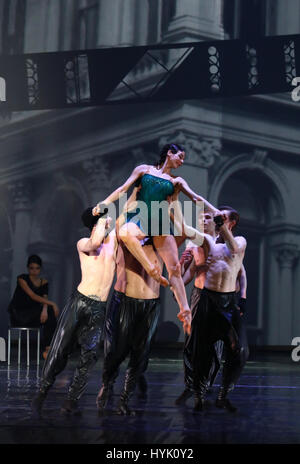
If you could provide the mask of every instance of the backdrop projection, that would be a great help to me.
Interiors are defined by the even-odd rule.
[[[16,283],[16,276],[26,271],[27,256],[35,252],[43,259],[43,274],[49,281],[49,297],[63,307],[81,277],[75,242],[86,233],[80,219],[82,210],[99,202],[125,181],[135,166],[143,163],[155,164],[161,146],[168,142],[183,145],[186,153],[185,163],[175,172],[188,182],[191,188],[215,205],[230,205],[239,211],[241,218],[237,233],[246,237],[248,244],[245,259],[248,282],[246,320],[250,344],[262,346],[287,346],[299,335],[300,315],[297,302],[300,298],[299,274],[300,226],[299,196],[300,146],[299,119],[300,103],[290,92],[221,98],[178,99],[132,104],[124,102],[94,107],[74,108],[71,103],[80,95],[83,102],[89,87],[76,88],[75,72],[71,65],[66,69],[70,107],[59,109],[9,112],[0,108],[0,241],[0,295],[2,311],[0,335],[6,337],[8,320],[7,307]],[[300,1],[279,2],[234,2],[226,0],[118,1],[118,8],[110,1],[38,1],[9,2],[0,0],[1,53],[7,55],[191,42],[232,39],[247,39],[251,45],[255,38],[300,33]],[[176,58],[175,50],[164,50],[151,57],[147,56],[128,74],[126,83],[144,96],[162,78],[163,66],[170,66]],[[177,307],[169,289],[161,289],[161,314],[155,342],[171,344],[183,341],[183,333],[177,317]],[[295,43],[291,37],[284,54],[290,81],[298,77]],[[37,94],[34,63],[28,62],[32,102]],[[258,74],[256,53],[251,52],[251,82],[255,85]],[[111,91],[111,99],[125,95],[128,87],[123,84]],[[232,54],[232,75],[239,66],[239,59]],[[5,83],[0,78],[1,102],[6,96]],[[190,283],[187,289],[189,297],[192,287]],[[181,194],[180,201],[188,200]]]

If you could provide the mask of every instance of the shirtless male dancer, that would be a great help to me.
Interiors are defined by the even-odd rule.
[[[65,368],[69,356],[74,350],[76,343],[80,345],[81,351],[80,358],[72,381],[69,387],[66,399],[61,409],[62,412],[70,414],[78,412],[78,401],[85,389],[89,375],[98,358],[101,335],[104,323],[107,298],[113,280],[115,268],[115,258],[117,243],[114,229],[107,235],[108,229],[111,219],[107,217],[95,216],[91,215],[92,207],[83,212],[82,218],[84,225],[90,229],[91,233],[90,237],[81,239],[76,243],[81,266],[82,280],[64,308],[60,317],[59,322],[52,340],[49,352],[43,368],[39,390],[32,403],[33,413],[40,415],[43,403],[50,388],[53,384],[57,375]]]
[[[116,264],[117,268],[117,277],[112,298],[106,316],[104,346],[104,359],[102,381],[102,385],[97,398],[97,406],[100,414],[105,410],[110,394],[113,383],[118,373],[119,367],[129,354],[129,361],[126,371],[124,385],[120,398],[117,413],[121,415],[134,415],[135,413],[129,409],[128,402],[138,382],[140,390],[146,390],[146,383],[142,375],[147,370],[151,341],[158,323],[159,313],[159,301],[160,283],[148,274],[143,267],[129,251],[120,239],[117,254]],[[161,273],[163,268],[163,262],[153,247],[151,239],[147,237],[140,241],[149,260]]]
[[[189,242],[186,249],[181,256],[180,261],[182,268],[182,275],[184,284],[187,285],[195,276],[194,286],[192,290],[190,302],[192,317],[195,312],[200,301],[201,293],[205,284],[206,273],[209,265],[205,262],[207,257],[202,246],[197,247],[191,242]],[[247,283],[246,271],[243,264],[237,276],[236,288],[236,292],[240,292],[240,297],[238,305],[242,316],[245,310]],[[218,340],[214,345],[215,352],[210,374],[209,387],[206,391],[209,392],[220,369],[223,349],[223,340]],[[218,239],[213,215],[210,211],[206,211],[199,216],[199,222],[203,229],[204,233],[210,235],[216,242]],[[186,388],[176,400],[174,404],[180,405],[193,395],[192,388]],[[190,383],[188,363],[185,363],[185,383]],[[236,218],[227,225],[230,230],[236,225]],[[219,209],[221,212],[224,207],[220,207]]]
[[[195,396],[195,411],[203,411],[205,395],[214,358],[214,343],[219,340],[223,340],[226,351],[221,386],[215,406],[234,412],[236,409],[227,398],[227,393],[231,390],[238,379],[248,356],[248,346],[243,345],[244,338],[239,336],[244,332],[243,319],[235,302],[236,279],[242,265],[246,247],[246,241],[244,237],[234,237],[229,229],[230,219],[229,211],[225,210],[214,216],[214,220],[220,236],[226,243],[216,243],[211,236],[199,232],[183,223],[185,233],[196,243],[203,244],[204,249],[207,248],[207,261],[209,266],[206,275],[205,286],[201,293],[201,298],[193,317],[191,333],[185,343],[184,356],[190,368],[191,383],[186,384],[186,388],[191,388]]]

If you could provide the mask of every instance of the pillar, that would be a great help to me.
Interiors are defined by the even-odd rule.
[[[26,181],[16,181],[15,183],[9,186],[13,199],[14,211],[15,214],[14,219],[14,228],[12,242],[12,268],[11,295],[15,288],[17,275],[26,272],[26,265],[28,256],[27,247],[29,239],[31,224],[31,212],[32,208],[30,184]]]
[[[288,243],[284,243],[275,248],[276,258],[279,266],[280,284],[278,298],[278,304],[279,308],[278,313],[278,322],[279,332],[278,345],[290,345],[293,337],[293,269],[299,254],[299,250],[296,245]]]
[[[176,12],[169,26],[167,38],[173,42],[190,42],[200,40],[215,40],[224,38],[224,33],[222,23],[222,18],[221,14],[222,8],[222,0],[202,0],[200,3],[199,0],[190,0],[188,1],[176,0]]]

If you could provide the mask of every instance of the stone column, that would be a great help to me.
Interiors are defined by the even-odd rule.
[[[199,40],[209,40],[222,39],[224,35],[223,27],[221,23],[222,0],[202,0],[200,3],[199,0],[190,0],[188,1],[176,0],[176,11],[174,17],[170,23],[168,33],[165,37],[174,42],[191,42]]]
[[[47,0],[47,17],[45,35],[45,49],[42,51],[55,51],[59,50],[59,30],[61,26],[60,9],[60,2],[51,0]]]
[[[278,324],[279,332],[278,345],[290,345],[293,335],[293,268],[299,256],[299,250],[296,244],[284,243],[277,246],[274,251],[279,265],[279,273],[280,277],[279,284],[278,307],[279,305],[278,318]]]
[[[144,0],[143,2],[139,1],[137,2],[135,24],[136,24],[137,38],[135,45],[147,45],[148,31],[149,9],[149,2]]]
[[[109,170],[109,166],[107,162],[103,158],[99,156],[95,156],[90,158],[83,161],[82,166],[85,172],[85,180],[81,183],[88,188],[87,189],[91,203],[91,205],[94,205],[105,198],[111,191],[111,180],[112,174]]]
[[[271,248],[268,253],[266,280],[266,286],[264,290],[265,296],[264,302],[265,322],[262,333],[263,345],[279,345],[279,310],[280,312],[279,304],[280,280],[280,274],[278,265],[276,248]]]
[[[112,9],[112,3],[108,1],[102,1],[100,5],[99,24],[98,28],[97,47],[110,47],[120,45],[121,25],[123,21],[123,14],[124,0],[114,0],[113,4],[114,4]]]
[[[47,4],[48,0],[27,0],[26,5],[25,33],[24,36],[24,53],[44,52],[46,44],[45,39],[46,35],[45,32],[47,28]]]
[[[277,1],[275,8],[275,30],[272,35],[279,35],[298,34],[300,25],[300,5],[299,1],[285,2]],[[272,4],[275,2],[269,2]]]
[[[136,23],[135,19],[136,13],[136,0],[123,0],[121,4],[122,8],[122,14],[120,24],[119,37],[118,46],[131,46],[135,45],[135,35]]]
[[[13,199],[14,211],[15,215],[14,220],[14,228],[12,242],[12,265],[11,294],[14,291],[16,283],[16,277],[23,272],[26,272],[27,254],[27,248],[31,225],[31,212],[32,208],[31,199],[31,190],[29,182],[20,180],[9,186]]]

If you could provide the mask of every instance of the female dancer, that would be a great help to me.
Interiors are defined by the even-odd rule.
[[[120,198],[135,181],[140,180],[141,186],[136,198],[147,206],[147,212],[137,216],[138,212],[128,212],[126,218],[126,222],[120,229],[119,233],[120,237],[130,251],[150,275],[164,286],[168,286],[168,281],[161,276],[158,267],[149,261],[143,250],[140,240],[147,236],[152,236],[154,246],[165,264],[167,269],[170,283],[180,309],[178,317],[183,323],[184,329],[189,332],[191,319],[190,310],[187,300],[185,289],[182,279],[178,257],[178,250],[172,230],[166,235],[162,235],[162,210],[157,211],[158,215],[153,214],[152,202],[162,202],[174,194],[175,189],[184,193],[194,202],[203,201],[207,208],[214,212],[218,211],[202,197],[191,190],[186,181],[180,177],[172,176],[171,170],[176,169],[183,164],[185,157],[185,151],[177,144],[168,144],[163,147],[157,165],[141,165],[135,168],[130,176],[123,185],[118,188],[103,201],[94,208],[93,214],[105,213],[105,207]],[[150,229],[154,222],[154,235]],[[169,220],[168,207],[166,211]]]

